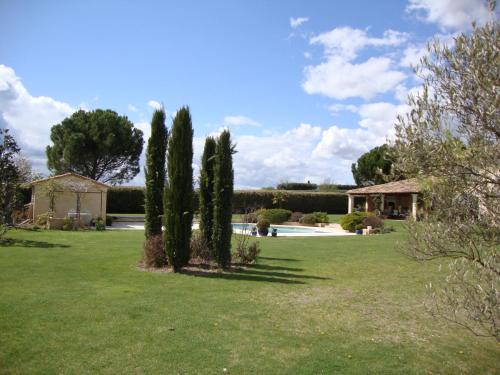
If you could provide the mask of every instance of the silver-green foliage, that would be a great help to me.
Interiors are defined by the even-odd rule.
[[[409,177],[419,177],[424,189],[424,203],[429,210],[427,218],[419,222],[408,221],[409,237],[407,248],[412,256],[421,260],[443,258],[448,260],[449,266],[443,268],[449,274],[441,285],[429,285],[430,297],[428,305],[432,314],[463,325],[478,335],[494,336],[500,341],[500,175],[499,113],[500,103],[500,45],[498,20],[494,20],[482,27],[474,26],[471,33],[458,35],[453,46],[443,46],[437,40],[428,47],[428,55],[422,59],[417,71],[423,79],[423,88],[420,94],[409,97],[410,113],[397,119],[395,148],[397,155],[396,167]]]

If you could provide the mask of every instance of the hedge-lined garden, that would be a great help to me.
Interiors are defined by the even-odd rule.
[[[331,214],[343,214],[347,212],[347,206],[348,202],[346,194],[340,193],[298,192],[288,192],[283,192],[285,196],[284,201],[281,202],[281,208],[296,212],[302,212],[307,213],[321,211]],[[144,187],[112,187],[108,190],[107,201],[107,212],[112,213],[144,213]],[[273,201],[277,191],[248,190],[234,191],[233,206],[234,213],[243,213],[249,210],[253,211],[259,208],[272,208],[277,206]],[[194,194],[194,198],[193,203],[194,211],[198,211],[198,194]]]

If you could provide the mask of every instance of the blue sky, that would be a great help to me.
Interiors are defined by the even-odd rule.
[[[183,104],[191,107],[195,131],[195,168],[205,135],[217,133],[222,127],[230,127],[239,151],[235,158],[236,186],[241,187],[258,187],[275,184],[285,180],[351,183],[350,164],[364,152],[390,138],[395,115],[405,111],[404,98],[409,91],[418,91],[419,83],[408,65],[417,62],[426,41],[436,35],[448,42],[455,32],[468,30],[473,19],[483,22],[489,17],[482,0],[412,0],[378,2],[287,1],[1,1],[0,88],[0,125],[11,128],[36,169],[44,171],[44,148],[49,142],[50,127],[77,109],[110,108],[127,116],[148,135],[148,122],[156,103],[162,103],[170,115]],[[142,184],[142,174],[131,183]]]

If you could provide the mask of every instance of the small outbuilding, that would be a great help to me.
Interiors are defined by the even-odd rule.
[[[393,218],[403,218],[410,215],[416,220],[419,207],[418,196],[422,192],[417,179],[408,179],[406,180],[396,181],[378,185],[368,186],[347,191],[348,197],[348,212],[351,213],[354,209],[354,202],[355,198],[360,197],[364,198],[364,210],[369,211],[380,210],[382,215]]]
[[[35,222],[39,216],[47,213],[53,218],[55,222],[61,222],[66,217],[71,217],[78,218],[81,223],[87,225],[98,217],[105,218],[106,214],[107,194],[109,186],[105,184],[75,173],[66,173],[35,181],[31,183],[32,190],[31,201],[31,218]]]

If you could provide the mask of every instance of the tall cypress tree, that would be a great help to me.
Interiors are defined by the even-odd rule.
[[[173,122],[171,133],[169,138],[167,156],[167,182],[164,191],[164,222],[166,228],[164,242],[169,263],[176,272],[189,262],[190,252],[191,229],[193,216],[193,171],[192,167],[193,153],[193,131],[189,107],[183,107],[177,113]]]
[[[232,215],[232,206],[234,178],[234,173],[232,163],[232,155],[234,152],[234,146],[232,145],[229,131],[225,130],[221,134],[217,142],[215,162],[214,203],[214,216],[213,245],[218,264],[223,268],[227,268],[230,264],[231,260],[231,245],[232,227],[231,223]]]
[[[214,183],[215,151],[216,153],[216,140],[212,137],[207,137],[205,141],[204,151],[202,157],[201,164],[201,168],[199,180],[199,199],[200,221],[200,231],[209,248],[211,253],[213,253],[212,234],[213,236],[213,211]]]
[[[165,166],[168,132],[165,123],[165,114],[164,109],[159,109],[154,112],[151,123],[151,135],[148,141],[146,157],[145,180],[146,180],[145,203],[145,235],[148,238],[154,235],[160,235],[162,232],[162,222],[161,217],[163,210],[163,192],[165,181]]]

